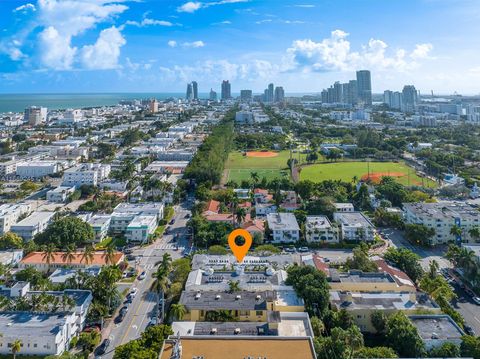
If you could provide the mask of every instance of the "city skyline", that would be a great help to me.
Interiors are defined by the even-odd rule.
[[[201,93],[213,88],[218,91],[218,84],[224,79],[230,80],[236,93],[245,88],[261,94],[266,83],[282,83],[289,93],[319,92],[335,81],[346,82],[356,70],[367,69],[372,71],[373,93],[379,93],[392,88],[401,88],[406,84],[414,84],[421,92],[477,94],[480,71],[476,62],[479,47],[474,45],[480,33],[476,22],[480,16],[473,0],[448,1],[444,0],[374,1],[360,4],[345,0],[332,2],[286,0],[280,3],[269,0],[177,1],[81,0],[76,2],[53,0],[23,1],[14,0],[0,3],[0,32],[0,67],[0,93],[78,92],[185,92],[185,84],[195,78],[202,86]]]

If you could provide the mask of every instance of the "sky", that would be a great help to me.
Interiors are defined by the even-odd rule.
[[[185,92],[187,83],[196,80],[199,84],[199,92],[207,92],[212,88],[219,93],[221,80],[228,79],[232,84],[232,92],[238,93],[242,88],[260,92],[271,82],[284,88],[287,93],[302,93],[319,92],[334,82],[354,79],[356,70],[367,69],[372,72],[373,92],[380,93],[387,89],[400,91],[405,84],[413,84],[423,93],[452,94],[456,92],[466,95],[480,93],[480,8],[477,0],[208,0],[203,1],[145,0],[0,0],[0,93],[153,92]]]

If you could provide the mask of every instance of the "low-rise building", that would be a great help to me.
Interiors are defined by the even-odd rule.
[[[15,174],[17,166],[18,161],[12,160],[4,162],[0,162],[0,176],[6,176],[10,175]]]
[[[327,216],[307,216],[305,224],[305,234],[307,242],[312,243],[339,243],[338,232],[338,227],[332,225]]]
[[[339,224],[340,228],[340,235],[341,239],[345,241],[360,242],[372,242],[375,240],[374,236],[375,232],[375,228],[371,222],[363,213],[359,212],[334,212],[334,220]]]
[[[43,232],[53,220],[55,212],[38,211],[31,214],[31,215],[11,226],[11,231],[21,237],[25,240],[30,240],[36,235]]]
[[[47,200],[51,202],[59,203],[63,203],[67,200],[69,196],[75,192],[75,187],[64,186],[60,186],[56,188],[47,192],[46,197]]]
[[[121,252],[115,252],[113,257],[111,263],[107,263],[108,259],[104,251],[93,252],[93,256],[91,259],[84,256],[84,252],[78,252],[72,253],[72,257],[68,257],[65,252],[54,252],[49,264],[46,262],[43,252],[32,252],[26,255],[19,263],[19,268],[24,269],[28,267],[33,267],[40,271],[47,271],[56,268],[61,268],[66,267],[79,269],[90,268],[96,268],[105,266],[110,264],[113,265],[119,265],[124,259],[124,254]]]
[[[0,251],[0,264],[2,265],[9,266],[9,265],[13,266],[17,264],[23,257],[23,250],[19,249],[15,250],[8,250]]]
[[[125,232],[125,236],[128,241],[146,243],[157,227],[157,217],[150,215],[140,215],[135,217],[128,225]]]
[[[297,242],[300,237],[300,229],[293,213],[271,213],[267,215],[267,221],[269,229],[272,231],[272,241],[275,243],[290,243]]]
[[[53,174],[57,173],[59,170],[59,165],[57,161],[40,160],[36,161],[21,162],[17,163],[16,171],[16,175],[22,178],[41,178]]]
[[[424,343],[427,351],[441,346],[445,343],[451,343],[459,346],[462,342],[462,338],[465,334],[455,321],[448,315],[441,314],[439,315],[411,315],[408,317],[417,330],[419,335]]]
[[[82,185],[88,185],[97,186],[99,182],[109,177],[110,171],[110,165],[106,164],[102,164],[84,163],[86,164],[81,164],[69,169],[64,172],[62,186],[72,186],[79,187]]]
[[[451,242],[456,242],[471,243],[480,242],[480,238],[471,236],[470,231],[472,228],[480,226],[480,219],[478,207],[464,202],[444,201],[436,203],[407,203],[403,205],[405,223],[410,224],[420,224],[432,229],[436,232],[430,240],[431,245],[445,244]],[[451,229],[455,226],[461,228],[461,235],[456,235],[452,234]]]
[[[355,212],[354,207],[352,203],[335,203],[334,205],[336,209],[336,212]]]
[[[371,318],[372,313],[376,311],[381,311],[387,315],[398,311],[402,311],[406,314],[413,314],[420,310],[427,310],[436,313],[441,313],[441,310],[436,303],[423,293],[409,292],[352,292],[330,291],[330,304],[339,310],[344,309],[348,311],[353,317],[355,322],[359,327],[362,332],[366,332],[375,333],[376,331],[372,323]]]
[[[10,231],[12,225],[13,225],[17,222],[19,218],[28,214],[31,212],[32,208],[30,204],[22,203],[9,203],[0,205],[0,236]]]
[[[101,241],[105,238],[109,230],[111,221],[111,216],[109,215],[102,215],[98,214],[93,216],[87,221],[90,225],[91,225],[95,233],[95,237],[96,241],[100,242]]]

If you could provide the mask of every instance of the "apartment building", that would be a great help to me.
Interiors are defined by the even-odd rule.
[[[57,161],[39,160],[37,161],[33,161],[21,162],[17,163],[16,170],[16,175],[22,178],[41,178],[56,173],[62,168]]]
[[[11,160],[10,161],[2,162],[0,162],[0,176],[5,176],[15,174],[17,166],[17,162],[19,161]]]
[[[90,185],[97,186],[99,182],[109,177],[110,171],[110,165],[106,164],[99,164],[88,163],[84,164],[81,164],[69,169],[64,172],[62,186],[72,186],[79,187],[82,185]]]
[[[10,231],[12,225],[13,225],[17,222],[19,218],[30,213],[32,210],[31,204],[21,203],[16,204],[12,203],[4,204],[0,205],[0,236]]]
[[[371,314],[376,311],[381,311],[388,315],[397,311],[401,311],[407,314],[414,314],[419,311],[424,310],[434,313],[440,314],[441,310],[436,303],[429,298],[427,294],[412,292],[350,292],[336,291],[330,290],[330,304],[339,310],[344,309],[348,311],[352,315],[355,322],[359,327],[362,332],[376,333],[376,331],[371,321]]]
[[[446,201],[436,203],[408,203],[403,205],[403,211],[404,219],[407,224],[420,224],[435,230],[435,235],[430,240],[431,245],[445,244],[451,242],[474,243],[480,243],[480,238],[471,237],[470,231],[472,228],[480,226],[480,217],[478,207],[464,202]],[[462,233],[458,236],[451,233],[451,229],[455,226],[459,227]]]
[[[58,203],[65,203],[69,196],[75,192],[75,187],[64,186],[60,186],[56,188],[47,192],[46,197],[47,200],[51,202]]]
[[[111,217],[110,215],[102,215],[98,214],[93,216],[86,222],[91,225],[95,233],[95,239],[99,242],[103,240],[107,235],[110,227]]]
[[[334,219],[338,224],[340,228],[340,238],[345,241],[360,242],[373,242],[374,240],[375,228],[371,222],[363,213],[359,212],[334,212]]]
[[[333,226],[327,216],[307,216],[305,224],[305,231],[306,241],[310,243],[339,243],[338,228],[339,227]]]
[[[293,243],[298,241],[300,237],[300,229],[295,217],[293,213],[268,213],[267,216],[267,221],[269,229],[272,231],[272,243]]]
[[[158,222],[156,216],[150,215],[141,215],[133,217],[133,219],[128,225],[125,232],[125,236],[128,241],[146,243],[151,235],[155,232]]]
[[[36,235],[44,231],[53,220],[55,213],[56,212],[36,211],[29,216],[15,224],[11,226],[11,232],[15,233],[21,237],[25,240],[30,240]]]
[[[442,314],[432,315],[425,314],[427,315],[411,315],[408,317],[413,325],[417,330],[418,333],[425,345],[426,350],[429,350],[440,347],[445,343],[451,343],[459,346],[462,342],[462,338],[465,334],[455,321],[448,315]]]

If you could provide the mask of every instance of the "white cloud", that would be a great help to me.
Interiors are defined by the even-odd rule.
[[[271,19],[263,19],[265,20],[261,20],[254,22],[257,24],[270,23],[274,21]]]
[[[71,47],[71,36],[62,36],[55,27],[51,26],[44,30],[39,34],[40,54],[42,63],[47,67],[59,70],[64,70],[71,69],[73,64],[75,55],[77,51],[77,47]]]
[[[425,59],[433,48],[430,44],[417,45],[415,49],[410,53],[403,49],[399,49],[389,54],[387,44],[381,40],[375,39],[370,39],[367,45],[362,46],[360,51],[351,51],[351,42],[347,39],[349,34],[342,30],[336,30],[332,32],[330,37],[318,42],[308,39],[294,41],[292,45],[287,51],[287,55],[284,61],[291,70],[300,70],[304,72],[352,71],[359,68],[371,68],[377,71],[379,70],[392,69],[399,71],[405,71],[417,67],[418,63],[414,60]]]
[[[95,44],[82,47],[81,61],[84,68],[91,69],[113,69],[118,67],[118,61],[120,54],[120,48],[126,44],[126,41],[119,30],[114,26],[101,31],[99,36]]]
[[[175,47],[177,46],[177,42],[173,40],[169,40],[171,41],[167,41],[169,42],[167,43],[169,47]]]
[[[12,11],[15,12],[25,12],[30,10],[34,12],[36,11],[36,9],[35,5],[31,4],[32,3],[29,3],[19,6]]]
[[[214,25],[228,25],[232,24],[232,22],[228,20],[224,20],[224,21],[213,23],[211,24]]]
[[[125,22],[126,25],[130,25],[140,27],[149,26],[151,25],[156,26],[161,26],[170,27],[174,25],[173,23],[169,21],[152,19],[148,18],[144,18],[141,22],[129,20]]]
[[[293,7],[306,8],[315,8],[315,5],[311,4],[297,4],[292,6],[295,6]]]
[[[186,48],[197,48],[204,47],[205,45],[205,43],[203,41],[199,40],[198,41],[188,42],[186,42],[182,43],[182,46]]]
[[[177,11],[180,12],[194,13],[196,11],[202,8],[207,8],[212,6],[228,4],[241,3],[249,2],[251,0],[221,0],[219,1],[210,2],[206,2],[190,1],[185,3],[177,8]]]

